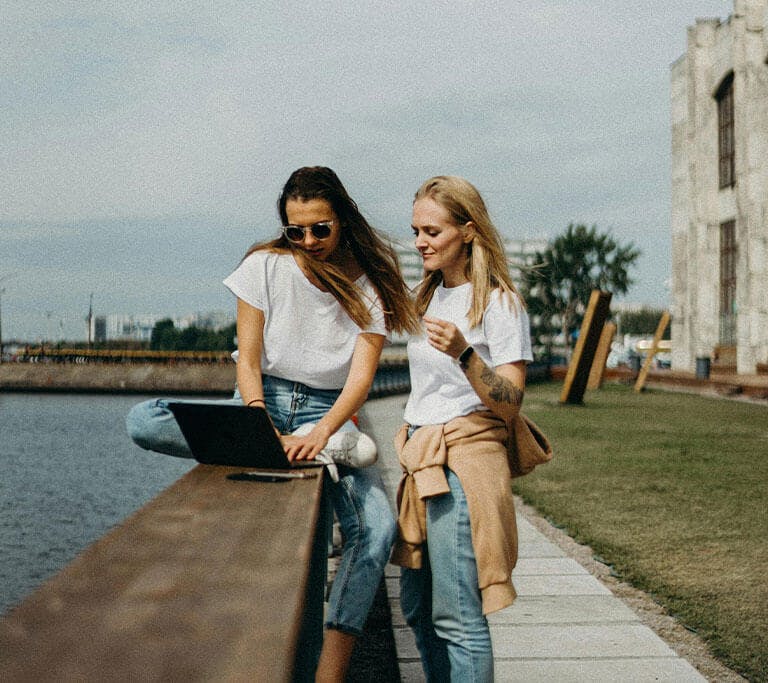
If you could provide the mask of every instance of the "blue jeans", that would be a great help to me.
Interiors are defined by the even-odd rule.
[[[379,471],[375,465],[361,470],[338,465],[340,480],[335,484],[326,476],[325,484],[342,531],[344,542],[340,564],[329,597],[325,626],[356,635],[361,634],[391,551],[396,532],[395,522]],[[340,392],[336,390],[319,390],[286,380],[264,375],[263,380],[266,408],[280,433],[290,433],[304,424],[319,421],[333,405]],[[145,449],[182,457],[191,457],[190,451],[174,417],[167,406],[168,399],[153,399],[133,406],[126,419],[127,430],[135,443]],[[238,391],[232,398],[214,402],[243,405]],[[357,426],[349,420],[339,431],[357,431]]]
[[[446,467],[445,471],[450,489],[448,493],[426,499],[427,539],[422,568],[418,569],[402,568],[401,573],[401,606],[405,619],[414,632],[424,671],[428,681],[484,682],[493,680],[493,657],[488,623],[483,613],[476,564],[472,542],[467,501],[458,477]]]

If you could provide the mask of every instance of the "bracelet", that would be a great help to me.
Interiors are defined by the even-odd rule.
[[[248,402],[247,405],[249,408],[253,403],[258,402],[259,402],[265,405],[265,400],[260,398],[255,398]]]

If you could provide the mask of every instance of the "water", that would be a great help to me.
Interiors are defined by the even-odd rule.
[[[150,453],[134,445],[126,434],[123,418],[133,404],[148,397],[124,395],[40,394],[0,393],[0,613],[4,612],[68,563],[82,550],[185,473],[194,465],[193,461]]]
[[[86,394],[0,393],[0,615],[72,560],[78,553],[180,477],[194,465],[193,461],[150,453],[134,445],[125,432],[124,418],[132,405],[151,396]],[[373,397],[408,391],[409,386],[408,368],[403,366],[380,367],[369,396]]]

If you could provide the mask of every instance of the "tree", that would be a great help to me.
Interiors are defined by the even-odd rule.
[[[181,351],[205,351],[226,350],[233,351],[235,347],[236,324],[229,325],[219,330],[215,330],[193,326],[188,327],[182,330],[178,330],[171,319],[164,319],[157,322],[154,326],[151,337],[150,348],[154,350]]]
[[[644,307],[635,311],[623,311],[613,316],[619,320],[619,333],[640,336],[651,336],[655,334],[664,311],[663,310],[649,307]],[[671,338],[670,326],[667,325],[662,338],[667,339]]]
[[[555,238],[543,252],[536,252],[533,262],[522,271],[522,290],[526,299],[532,323],[532,332],[535,343],[545,348],[547,357],[551,355],[555,337],[561,333],[568,348],[574,343],[574,335],[579,328],[592,290],[597,289],[615,294],[625,294],[633,282],[629,276],[629,268],[634,265],[641,252],[631,243],[621,246],[608,234],[598,232],[597,227],[570,224],[564,233]]]
[[[169,318],[158,321],[154,326],[151,334],[150,349],[155,350],[178,350],[179,333],[176,329],[173,321]]]

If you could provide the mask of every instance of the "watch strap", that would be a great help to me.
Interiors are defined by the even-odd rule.
[[[470,344],[460,355],[458,358],[459,365],[464,369],[468,368],[468,363],[469,359],[474,352],[474,349]]]

